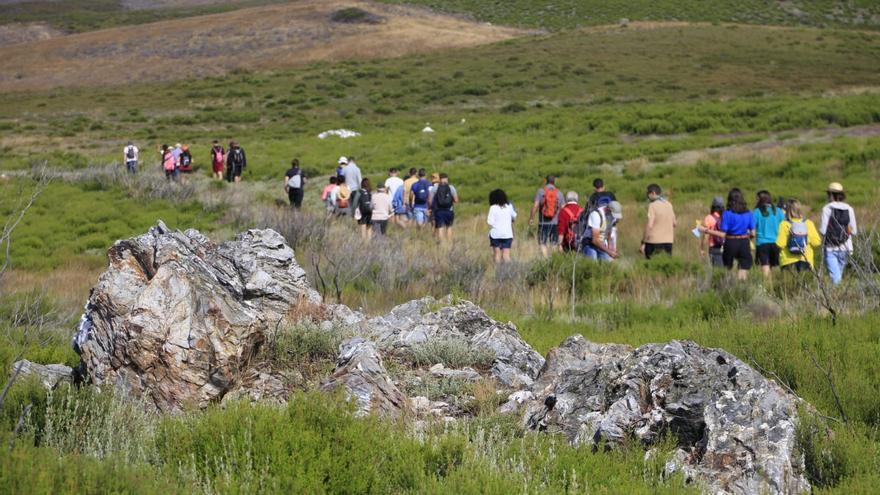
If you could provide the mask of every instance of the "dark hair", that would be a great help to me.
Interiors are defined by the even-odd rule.
[[[337,182],[337,178],[335,176],[331,176],[329,179],[329,183],[332,184],[336,184]]]
[[[500,189],[495,189],[489,193],[489,202],[490,206],[493,205],[504,206],[509,203],[506,193]]]
[[[597,189],[604,187],[604,181],[600,178],[595,178],[592,184],[594,188]]]
[[[421,177],[425,177],[427,173],[426,170],[427,169],[421,168],[418,171],[418,176]]]
[[[732,188],[729,192],[727,200],[727,209],[735,213],[744,213],[749,211],[748,207],[743,196],[742,191],[738,188]]]
[[[448,179],[448,174],[444,172],[440,172],[442,173],[439,173],[439,178],[442,179]]]
[[[762,216],[767,217],[771,210],[775,216],[777,210],[776,206],[773,203],[771,194],[767,190],[762,190],[757,193],[757,202],[755,208],[760,210]]]
[[[399,170],[395,167],[391,167],[389,170],[389,173],[397,173],[398,171]]]
[[[546,178],[546,183],[549,184],[555,184],[556,177],[553,175],[547,175]]]
[[[842,192],[829,192],[828,195],[831,200],[836,202],[840,202],[845,201],[846,197],[845,193],[841,191]]]
[[[417,169],[414,167],[413,167],[409,169],[409,175],[412,176],[417,174]]]
[[[214,141],[213,139],[213,144],[219,144],[219,141],[215,139]]]
[[[364,178],[361,183],[361,189],[362,189],[370,193],[372,189],[370,181],[368,178]]]
[[[162,144],[161,146],[161,150],[164,152],[170,147],[166,144]]]
[[[292,168],[299,168],[300,163],[298,159],[294,158],[291,162],[291,164]]]
[[[345,179],[343,175],[340,175],[336,177],[336,183],[339,184],[343,184],[345,183]]]
[[[710,208],[710,213],[722,213],[724,210],[724,206],[722,205],[713,204]]]
[[[647,192],[649,193],[653,193],[659,195],[663,192],[661,188],[658,184],[654,183],[647,185]]]

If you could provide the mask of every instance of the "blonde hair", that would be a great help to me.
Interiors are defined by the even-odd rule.
[[[803,218],[801,203],[795,199],[791,199],[787,201],[786,216],[787,219],[797,218],[799,219]]]

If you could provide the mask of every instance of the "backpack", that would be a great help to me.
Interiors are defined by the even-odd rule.
[[[373,211],[371,196],[370,192],[362,189],[358,202],[358,207],[362,216],[366,217],[371,215]]]
[[[555,217],[558,207],[558,189],[549,185],[544,187],[543,192],[543,197],[541,203],[541,214],[546,219],[551,219]]]
[[[405,212],[405,207],[403,197],[404,187],[400,186],[402,187],[398,187],[392,199],[392,207],[395,213],[401,213]]]
[[[172,171],[176,168],[175,163],[174,157],[171,151],[167,150],[163,156],[163,167],[165,171]]]
[[[339,186],[339,190],[337,193],[337,207],[342,208],[349,208],[349,199],[351,194],[350,190],[347,185],[343,183],[343,184]]]
[[[592,245],[592,229],[589,225],[589,216],[594,212],[599,213],[602,222],[599,227],[603,232],[605,241],[610,240],[614,224],[613,216],[609,213],[604,214],[597,208],[592,209],[584,209],[577,219],[576,233],[581,245]]]
[[[563,234],[562,242],[563,246],[571,248],[575,248],[577,244],[577,236],[576,232],[578,223],[578,218],[573,219],[569,222],[566,230]]]
[[[426,205],[429,198],[429,188],[424,184],[428,181],[421,179],[414,185],[418,187],[414,189],[414,203],[420,205]]]
[[[230,163],[234,166],[239,167],[243,166],[243,154],[241,148],[236,148],[231,151],[230,159]]]
[[[435,193],[436,205],[438,209],[448,209],[452,208],[454,202],[454,198],[452,193],[451,186],[447,184],[439,184],[437,188]]]
[[[787,248],[790,253],[801,255],[806,254],[808,239],[808,230],[807,225],[804,220],[796,221],[787,220],[791,224],[787,244]]]
[[[837,247],[845,244],[848,240],[850,236],[849,229],[850,218],[848,209],[831,208],[831,213],[825,233],[824,242],[825,246]]]
[[[302,176],[300,171],[296,171],[294,175],[288,178],[287,183],[288,187],[292,189],[300,189],[302,186]]]
[[[129,146],[127,149],[126,154],[126,158],[131,161],[135,160],[135,155],[134,146]]]
[[[211,151],[213,151],[213,160],[215,164],[222,164],[223,162],[223,149],[221,148],[215,148]]]
[[[185,167],[190,165],[191,161],[191,155],[188,153],[185,153],[181,154],[181,165]]]

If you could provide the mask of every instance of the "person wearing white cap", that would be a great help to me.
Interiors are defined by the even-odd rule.
[[[846,197],[843,187],[840,183],[834,182],[829,185],[827,190],[829,202],[823,207],[819,232],[824,236],[822,244],[824,260],[833,284],[837,284],[841,282],[844,270],[853,249],[852,237],[857,234],[857,226],[854,212],[851,206],[844,202]]]
[[[337,177],[344,176],[344,169],[346,164],[347,166],[348,161],[347,157],[343,156],[341,156],[338,160],[338,165],[336,171],[336,175]]]

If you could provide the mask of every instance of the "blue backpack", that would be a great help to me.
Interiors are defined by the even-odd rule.
[[[787,244],[787,248],[790,253],[802,255],[806,254],[806,251],[808,239],[808,229],[805,221],[795,221],[787,220],[791,224]]]
[[[414,204],[422,206],[427,204],[429,197],[429,192],[430,182],[425,179],[421,179],[413,185],[414,200]]]
[[[404,204],[403,195],[404,191],[404,187],[400,185],[396,190],[392,199],[392,207],[395,213],[402,214],[406,212],[406,208]]]

